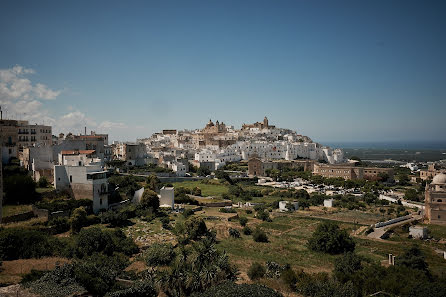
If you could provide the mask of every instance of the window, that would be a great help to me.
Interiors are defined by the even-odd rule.
[[[72,176],[70,174],[70,184],[72,181]]]
[[[442,202],[442,199],[437,199],[437,202]]]
[[[102,207],[102,198],[100,198],[100,204]]]

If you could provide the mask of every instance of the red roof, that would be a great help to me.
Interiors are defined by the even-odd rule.
[[[60,154],[65,155],[75,155],[82,154],[89,155],[95,153],[95,150],[64,150],[60,152],[62,153]]]

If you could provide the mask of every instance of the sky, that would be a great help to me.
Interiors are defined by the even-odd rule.
[[[112,140],[133,141],[164,129],[192,129],[204,127],[209,119],[222,121],[238,128],[244,123],[260,122],[266,115],[272,125],[295,130],[319,142],[366,141],[446,141],[446,1],[298,1],[231,1],[227,0],[185,1],[14,1],[0,0],[0,106],[8,118],[28,119],[33,122],[53,125],[53,134],[64,132],[80,133],[85,129],[108,134]]]

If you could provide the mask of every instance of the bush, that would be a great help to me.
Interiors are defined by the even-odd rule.
[[[170,221],[169,217],[162,217],[160,220],[162,224],[162,227],[167,230],[171,229],[170,228]]]
[[[208,233],[208,230],[204,221],[202,218],[194,217],[192,217],[185,221],[185,230],[190,240],[196,240],[200,238]]]
[[[81,230],[75,239],[74,250],[75,255],[80,258],[84,258],[94,253],[101,253],[110,256],[115,252],[120,252],[128,256],[129,256],[139,251],[132,239],[126,237],[122,230],[118,229],[112,230],[102,230],[96,226],[91,228],[86,228]]]
[[[0,259],[5,260],[13,260],[20,259],[37,258],[54,255],[57,246],[59,246],[58,239],[36,230],[32,230],[16,228],[7,228],[0,231]]]
[[[20,174],[8,175],[5,173],[3,177],[4,194],[3,201],[4,204],[12,203],[17,204],[25,204],[32,203],[38,200],[39,196],[36,190],[36,184],[30,175],[26,175]]]
[[[352,252],[355,247],[355,243],[351,237],[348,234],[346,230],[341,230],[338,225],[332,222],[322,222],[317,228],[308,242],[308,246],[311,250],[323,252],[331,254],[337,254],[347,252]]]
[[[157,210],[159,208],[160,204],[160,202],[158,196],[154,191],[149,189],[145,189],[140,201],[141,205],[141,207],[145,209],[152,208],[153,210]]]
[[[257,218],[263,221],[271,222],[272,221],[269,215],[265,210],[260,210],[262,211],[258,211],[256,215]]]
[[[187,218],[193,215],[194,213],[195,212],[191,209],[185,209],[182,214],[185,218]]]
[[[49,183],[47,179],[45,178],[47,177],[41,176],[39,179],[38,183],[38,187],[43,188],[44,188],[48,187]]]
[[[55,228],[56,233],[62,233],[70,230],[70,223],[68,219],[69,218],[63,217],[54,217],[56,218],[52,218],[48,223],[48,225]]]
[[[230,228],[229,231],[229,235],[234,238],[240,238],[240,232],[236,229]]]
[[[227,207],[223,208],[220,208],[219,211],[223,213],[237,213],[235,209]]]
[[[147,256],[145,258],[148,265],[151,266],[168,265],[174,259],[175,255],[175,253],[172,245],[171,244],[167,244],[155,243],[148,248],[144,254]]]
[[[250,227],[246,226],[242,229],[243,234],[247,235],[251,235],[252,233],[252,231]]]
[[[154,286],[152,282],[146,281],[139,281],[135,283],[131,285],[131,287],[108,294],[107,297],[154,297],[158,296],[158,293]]]
[[[247,224],[248,220],[246,217],[239,217],[239,219],[240,225],[244,227]]]
[[[193,187],[192,194],[192,195],[199,196],[203,195],[202,194],[202,192],[200,188],[199,187],[195,187],[194,189]]]
[[[87,213],[84,207],[79,207],[74,210],[70,219],[71,225],[71,229],[72,233],[78,233],[82,228],[83,227],[88,226],[88,222]]]
[[[255,284],[236,284],[232,282],[225,282],[225,283],[212,287],[202,293],[193,295],[193,297],[235,297],[233,296],[242,297],[283,297],[283,295],[279,293],[274,290],[263,285]]]
[[[268,242],[268,238],[265,232],[259,228],[257,228],[254,232],[252,236],[253,236],[253,240],[256,242]]]
[[[252,210],[248,209],[244,212],[246,212],[246,214],[252,214]]]
[[[257,262],[254,262],[249,268],[247,273],[250,279],[253,280],[259,279],[265,276],[266,271],[264,267],[264,266]]]
[[[288,268],[281,273],[281,278],[284,283],[293,290],[295,289],[295,285],[297,281],[297,276],[295,272],[290,268]]]
[[[111,227],[120,227],[125,226],[129,224],[129,216],[128,218],[129,213],[125,211],[117,211],[109,210],[105,212],[104,212],[99,215],[100,222],[103,224],[107,224]]]

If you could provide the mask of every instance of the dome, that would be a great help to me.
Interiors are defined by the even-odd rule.
[[[446,184],[446,174],[442,173],[438,174],[433,178],[432,183],[433,184]]]

